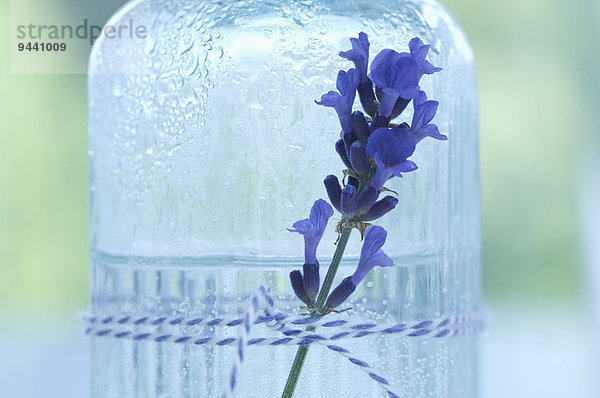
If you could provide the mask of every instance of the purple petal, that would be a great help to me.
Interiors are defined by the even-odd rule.
[[[329,91],[328,93],[322,95],[320,101],[315,101],[316,104],[328,107],[333,107],[335,108],[342,100],[343,102],[343,97],[337,92],[333,91]]]
[[[361,75],[361,82],[366,81],[367,77],[367,72],[369,53],[369,49],[370,43],[369,43],[367,34],[363,32],[360,32],[358,38],[351,38],[350,41],[352,46],[352,50],[347,51],[338,53],[340,56],[349,60],[353,62],[356,69],[360,71]]]
[[[407,157],[411,156],[414,151],[416,144],[413,134],[405,126],[400,126],[394,129],[380,128],[374,131],[369,138],[367,145],[367,152],[375,161],[377,168],[370,184],[379,191],[387,181],[394,176],[402,177],[401,172],[408,172],[416,169],[416,165],[411,161],[407,161]]]
[[[380,105],[378,109],[378,113],[383,116],[390,117],[390,118],[396,103],[400,98],[400,95],[398,91],[393,89],[387,88],[383,88],[380,92],[379,98],[380,100]]]
[[[427,97],[425,93],[421,91],[418,96],[414,101],[414,112],[411,129],[417,143],[428,136],[440,140],[447,140],[446,136],[440,133],[437,126],[430,123],[434,118],[438,108],[439,102],[437,101],[427,100]]]
[[[417,133],[415,134],[415,138],[416,142],[419,142],[426,137],[431,137],[438,140],[444,141],[448,139],[447,136],[440,133],[437,125],[433,124],[429,124],[423,128]]]
[[[315,101],[318,105],[322,105],[328,107],[333,107],[338,115],[342,129],[346,135],[352,132],[352,121],[351,116],[352,108],[355,98],[358,85],[360,81],[360,72],[356,69],[351,69],[347,72],[342,70],[338,73],[336,84],[339,92],[331,91],[325,94],[321,97],[321,101]]]
[[[381,103],[379,111],[383,116],[390,116],[398,98],[413,99],[418,93],[418,74],[419,68],[417,62],[411,57],[404,56],[390,49],[383,49],[375,58],[371,66],[371,78],[382,95],[380,99]]]
[[[420,74],[425,74],[430,75],[438,72],[442,70],[444,68],[438,67],[436,67],[429,62],[427,61],[423,61],[420,65]]]
[[[419,66],[419,79],[425,74],[432,74],[438,72],[442,70],[442,68],[436,67],[431,64],[426,58],[430,48],[430,45],[425,45],[420,38],[416,37],[409,42],[410,56],[416,61]]]
[[[336,85],[341,95],[346,99],[346,103],[351,104],[353,103],[356,94],[356,90],[360,81],[360,73],[358,70],[353,68],[346,71],[341,70],[338,74]]]
[[[309,219],[304,219],[302,220],[297,221],[293,224],[292,229],[289,229],[288,227],[288,231],[292,232],[296,232],[302,234],[308,233],[310,230],[312,224],[311,223]]]
[[[384,167],[379,165],[376,170],[375,174],[372,178],[370,185],[371,186],[378,191],[380,191],[388,180],[396,176],[401,178],[403,176],[400,174],[397,175],[393,169]],[[377,164],[377,159],[376,162]]]
[[[422,59],[422,60],[426,59],[427,54],[430,48],[430,45],[424,45],[423,41],[420,38],[416,37],[411,39],[409,43],[409,49],[412,56],[418,59]]]
[[[388,256],[381,249],[371,257],[369,261],[376,265],[374,266],[383,267],[390,267],[395,265],[392,259]]]
[[[310,219],[317,231],[317,235],[320,239],[324,232],[329,219],[333,214],[333,209],[329,203],[322,199],[318,199],[313,205],[310,212]]]
[[[359,262],[357,269],[351,278],[354,285],[358,285],[371,270],[376,266],[380,266],[385,267],[394,265],[392,261],[381,249],[386,240],[387,234],[384,228],[377,226],[372,226],[367,229]]]
[[[427,96],[425,92],[425,91],[420,90],[418,94],[414,99],[414,104],[412,105],[416,106],[420,105],[424,103],[428,100]]]
[[[392,169],[395,175],[397,176],[401,176],[401,173],[406,173],[414,171],[418,168],[416,164],[413,162],[409,160],[405,160],[405,161],[395,165]]]
[[[302,234],[304,237],[305,249],[305,262],[311,264],[316,263],[316,253],[317,247],[324,232],[329,218],[333,215],[333,209],[325,200],[319,199],[312,206],[309,219],[300,220],[293,224],[293,229],[287,229],[291,232],[296,232]]]
[[[386,240],[387,235],[387,231],[383,227],[377,226],[373,226],[368,228],[365,234],[364,242],[361,251],[360,261],[365,261],[377,252],[384,244]]]
[[[376,55],[371,64],[371,79],[376,86],[381,88],[388,87],[392,78],[391,74],[394,65],[394,61],[398,59],[399,53],[391,49],[385,49]]]
[[[438,101],[427,101],[420,104],[414,103],[414,112],[413,116],[411,129],[414,131],[418,131],[424,127],[432,121],[437,111],[439,103]]]
[[[374,131],[369,138],[367,145],[367,153],[376,160],[378,167],[392,167],[401,163],[414,153],[416,143],[412,134],[409,130],[403,127],[398,127],[393,129],[381,128]]]

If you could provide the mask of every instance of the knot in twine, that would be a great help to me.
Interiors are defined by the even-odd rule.
[[[186,344],[200,346],[237,346],[229,378],[222,397],[231,398],[235,389],[237,378],[244,359],[246,346],[277,346],[321,344],[333,352],[346,358],[354,365],[364,372],[386,392],[390,398],[399,398],[387,380],[376,372],[369,364],[353,356],[349,350],[337,344],[338,340],[363,337],[373,335],[400,335],[410,337],[424,337],[437,338],[452,337],[479,332],[485,329],[487,322],[487,313],[479,312],[434,320],[415,321],[390,325],[380,325],[370,322],[359,322],[341,319],[327,319],[290,315],[276,310],[268,289],[261,285],[242,318],[200,318],[136,316],[104,316],[85,313],[82,318],[89,325],[85,330],[86,335],[98,337],[110,337],[135,341],[152,341],[158,343]],[[188,326],[241,327],[238,337],[221,338],[146,332],[141,333],[119,328],[126,325],[151,327],[170,326]],[[249,338],[252,326],[262,324],[281,333],[283,337],[271,338]],[[298,328],[307,325],[324,328],[323,334]]]

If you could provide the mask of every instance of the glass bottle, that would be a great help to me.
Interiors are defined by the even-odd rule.
[[[389,231],[385,250],[397,267],[373,271],[349,301],[354,316],[386,324],[470,313],[480,306],[480,223],[477,92],[472,51],[462,30],[442,6],[430,0],[270,1],[143,0],[127,3],[107,24],[130,24],[148,34],[116,38],[101,37],[94,46],[89,68],[89,128],[92,309],[95,313],[161,316],[238,316],[246,310],[249,298],[261,284],[271,288],[278,310],[300,314],[287,275],[303,263],[303,239],[285,229],[306,216],[314,199],[327,197],[322,182],[327,174],[337,173],[344,168],[332,147],[340,131],[335,113],[313,102],[335,86],[336,71],[352,66],[336,54],[351,47],[347,39],[365,31],[371,42],[371,57],[384,47],[406,52],[408,41],[416,35],[431,45],[429,60],[444,70],[421,84],[431,98],[441,101],[435,122],[450,139],[445,143],[423,140],[413,158],[420,170],[393,181],[389,188],[397,191],[400,204],[379,223]],[[232,348],[164,344],[95,337],[92,341],[92,396],[97,397],[221,397],[235,352]],[[388,336],[357,339],[346,344],[356,356],[372,365],[405,397],[476,397],[478,393],[478,337],[471,335],[437,340]],[[318,346],[310,350],[295,395],[299,397],[381,397],[388,396],[344,358]],[[239,397],[280,397],[296,347],[249,347],[237,382]],[[336,281],[353,272],[360,249],[360,234],[353,233]],[[335,223],[331,221],[318,251],[323,273],[335,248]],[[237,334],[203,326],[175,332],[204,336]],[[273,335],[271,330],[254,327],[255,337]]]

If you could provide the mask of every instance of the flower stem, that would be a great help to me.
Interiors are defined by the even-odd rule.
[[[336,250],[319,294],[317,298],[315,316],[319,316],[324,309],[325,303],[338,269],[352,230],[351,228],[344,228],[339,239]],[[309,349],[309,345],[305,345],[299,347],[297,352],[288,377],[285,388],[282,394],[281,398],[292,398],[302,369]],[[307,327],[307,331],[314,331],[315,327]]]

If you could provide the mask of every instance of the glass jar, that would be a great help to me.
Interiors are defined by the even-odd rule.
[[[92,310],[100,314],[236,317],[244,313],[250,296],[263,284],[271,289],[277,308],[286,313],[301,313],[287,275],[303,264],[303,239],[285,229],[306,216],[314,200],[327,197],[322,182],[327,174],[337,173],[344,168],[332,148],[340,129],[335,113],[313,102],[335,86],[337,71],[352,66],[336,54],[349,48],[348,40],[364,30],[371,41],[371,57],[384,47],[406,52],[409,40],[416,35],[431,45],[429,60],[444,71],[422,80],[421,88],[441,103],[435,122],[449,138],[448,142],[422,141],[412,158],[420,169],[392,182],[389,187],[398,193],[399,205],[378,223],[388,230],[386,250],[397,267],[374,270],[351,297],[352,317],[386,323],[431,319],[473,312],[480,306],[480,220],[477,95],[473,56],[464,33],[444,8],[432,0],[261,1],[142,0],[129,2],[109,21],[109,25],[130,24],[147,28],[147,36],[111,39],[104,35],[95,44],[89,65],[89,125]],[[235,350],[229,347],[203,347],[95,337],[92,341],[92,389],[94,397],[219,397],[227,381]],[[367,337],[346,343],[346,348],[378,370],[403,397],[476,397],[478,393],[478,337],[470,335],[443,339],[424,339],[393,336]],[[299,397],[383,397],[387,394],[347,360],[318,345],[310,350],[295,394]],[[237,381],[239,397],[280,397],[297,347],[273,347],[249,347]],[[337,281],[352,272],[361,249],[359,233],[353,233]],[[337,235],[331,221],[317,253],[324,269],[334,250]],[[229,336],[233,332],[206,326],[175,331],[201,336]],[[251,333],[264,337],[277,334],[257,327]]]

